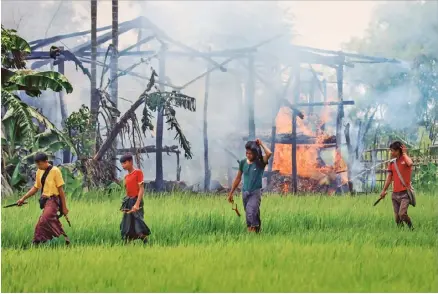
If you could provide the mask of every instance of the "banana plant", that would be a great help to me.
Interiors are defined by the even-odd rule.
[[[23,102],[16,93],[21,90],[31,97],[39,97],[43,91],[50,90],[57,92],[64,91],[69,94],[74,90],[67,78],[60,73],[50,71],[40,72],[26,69],[25,56],[31,52],[29,44],[14,31],[6,29],[2,26],[1,43],[1,78],[2,134],[1,138],[2,152],[2,175],[13,188],[22,188],[29,178],[29,170],[33,163],[33,157],[36,152],[45,152],[52,156],[57,151],[67,146],[74,150],[73,144],[61,131],[57,130],[51,121],[37,110]]]

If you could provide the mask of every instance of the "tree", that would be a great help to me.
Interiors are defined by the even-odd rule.
[[[69,94],[74,90],[66,77],[59,73],[50,71],[40,72],[26,69],[25,56],[30,53],[30,46],[24,39],[17,35],[15,30],[9,30],[2,27],[1,45],[2,77],[1,81],[2,111],[2,155],[3,159],[2,170],[2,176],[8,180],[14,186],[22,183],[24,179],[21,175],[21,163],[26,163],[36,150],[55,151],[71,142],[43,115],[34,108],[24,103],[16,93],[21,90],[31,97],[38,97],[44,90],[51,90],[57,92],[65,90]]]
[[[347,71],[346,80],[351,83],[359,84],[365,91],[361,94],[357,93],[360,98],[353,116],[364,115],[368,111],[377,112],[375,118],[390,129],[397,130],[400,136],[403,130],[411,139],[416,135],[418,126],[426,126],[431,140],[436,140],[438,119],[438,88],[436,82],[438,71],[437,63],[438,57],[438,28],[435,16],[438,10],[438,4],[432,1],[388,2],[378,5],[364,37],[353,39],[345,45],[346,50],[364,53],[371,55],[391,57],[402,60],[401,64],[356,65],[356,67]],[[412,23],[416,24],[414,29]],[[410,123],[410,118],[414,124]],[[388,131],[383,134],[388,135]]]
[[[195,98],[174,91],[170,92],[163,92],[159,91],[155,84],[155,78],[157,75],[153,69],[152,74],[146,89],[125,113],[121,115],[119,120],[110,130],[100,148],[94,156],[93,160],[89,160],[86,164],[87,173],[91,183],[97,185],[110,182],[114,179],[111,164],[101,162],[105,155],[111,147],[113,140],[119,136],[123,139],[125,134],[130,139],[138,162],[140,162],[140,158],[136,147],[148,130],[150,131],[154,129],[152,122],[152,112],[157,112],[160,108],[170,129],[175,131],[175,139],[178,140],[180,145],[184,151],[186,159],[190,159],[193,157],[190,144],[185,136],[180,125],[177,120],[176,115],[176,108],[182,108],[193,112],[196,111],[196,102]],[[135,111],[144,104],[140,125]],[[157,90],[152,93],[152,89]]]

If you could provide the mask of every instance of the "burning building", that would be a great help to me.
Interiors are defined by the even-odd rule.
[[[336,133],[333,117],[336,117],[337,109],[328,105],[324,105],[316,110],[310,109],[303,119],[296,119],[296,137],[293,136],[292,112],[297,111],[285,106],[280,108],[275,121],[275,137],[269,132],[258,132],[258,137],[268,144],[273,150],[273,158],[265,173],[268,179],[268,183],[265,190],[270,192],[281,193],[288,193],[293,192],[293,175],[292,152],[293,144],[296,143],[296,163],[297,191],[302,192],[325,193],[333,194],[337,191],[339,192],[348,184],[347,165],[340,154],[337,151]],[[302,95],[298,104],[303,102],[307,97]],[[248,136],[242,139],[247,140]]]

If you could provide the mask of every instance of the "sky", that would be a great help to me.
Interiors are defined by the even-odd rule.
[[[371,16],[372,10],[377,1],[284,1],[282,4],[290,7],[295,16],[296,31],[300,34],[294,42],[299,45],[306,45],[310,47],[314,47],[335,50],[340,50],[342,43],[348,41],[352,37],[363,36]],[[318,6],[318,10],[314,9]]]

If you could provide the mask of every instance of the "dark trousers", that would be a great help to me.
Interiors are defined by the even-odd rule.
[[[402,225],[404,221],[409,227],[413,227],[412,226],[411,220],[407,213],[410,202],[410,200],[408,195],[406,191],[401,191],[403,192],[393,192],[392,195],[392,201],[394,212],[395,220],[397,224],[398,225]]]
[[[242,196],[243,200],[243,204],[246,215],[246,219],[247,227],[251,227],[255,228],[258,232],[261,228],[260,210],[261,200],[261,196],[262,194],[260,189],[258,189],[250,192],[248,191],[244,191]]]

